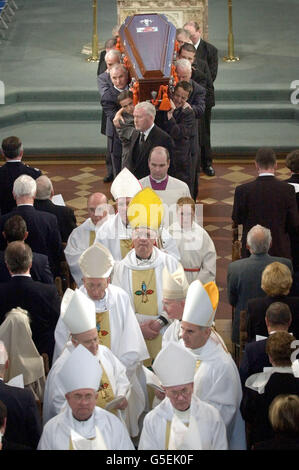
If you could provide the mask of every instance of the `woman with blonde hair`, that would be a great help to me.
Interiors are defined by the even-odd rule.
[[[249,300],[247,308],[247,325],[248,341],[256,340],[256,335],[268,336],[267,327],[265,321],[266,309],[274,302],[281,302],[287,304],[290,308],[292,315],[292,322],[290,326],[289,331],[293,333],[295,337],[299,339],[299,297],[293,297],[289,295],[293,280],[291,270],[284,264],[277,261],[266,266],[262,274],[261,285],[262,290],[265,292],[266,296]]]
[[[27,311],[17,307],[8,312],[4,321],[0,326],[0,340],[2,340],[6,348],[9,360],[9,365],[5,377],[6,382],[17,376],[22,374],[25,388],[31,389],[34,395],[36,400],[43,401],[44,388],[45,384],[45,376],[44,363],[43,359],[38,352],[32,339],[32,334],[30,326],[30,320]]]
[[[189,197],[182,197],[177,200],[177,221],[172,224],[168,229],[175,241],[181,257],[180,261],[183,266],[187,280],[189,284],[198,278],[204,284],[215,280],[216,274],[216,252],[214,244],[211,238],[204,228],[200,225],[196,219],[196,206],[194,200]]]

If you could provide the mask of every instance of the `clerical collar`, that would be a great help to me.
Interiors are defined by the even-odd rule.
[[[168,180],[168,174],[165,174],[167,175],[163,178],[159,180],[154,178],[150,175],[150,179],[156,182],[157,183],[161,183],[166,180]]]
[[[270,172],[266,173],[260,173],[259,176],[275,176],[274,173],[268,173]]]
[[[83,420],[78,420],[72,413],[72,416],[75,421],[75,422],[80,423],[85,423],[89,421],[92,417],[93,416],[93,412],[87,419]]]
[[[147,261],[151,259],[152,255],[152,254],[147,258],[143,258],[139,257],[136,253],[136,259],[142,261]]]

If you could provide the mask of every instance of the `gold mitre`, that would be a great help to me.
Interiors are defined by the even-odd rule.
[[[135,197],[131,200],[127,210],[127,214],[129,222],[133,230],[134,229],[140,227],[146,227],[156,231],[158,231],[162,221],[164,213],[163,203],[157,194],[151,188],[147,187],[137,193]]]

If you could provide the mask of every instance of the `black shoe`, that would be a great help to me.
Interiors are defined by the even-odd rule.
[[[113,175],[107,175],[103,180],[104,183],[108,183],[113,181]]]
[[[215,171],[212,166],[208,166],[204,168],[203,167],[203,172],[208,176],[215,176]]]

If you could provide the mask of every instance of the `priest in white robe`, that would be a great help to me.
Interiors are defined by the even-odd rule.
[[[218,409],[226,426],[229,450],[246,450],[245,427],[239,408],[242,397],[242,389],[238,370],[222,339],[211,328],[219,298],[219,293],[216,285],[212,282],[204,286],[197,280],[191,283],[188,290],[181,326],[182,342],[196,357],[198,366],[194,378],[194,394],[204,401]]]
[[[123,288],[128,292],[131,303],[144,336],[151,359],[153,360],[161,348],[163,334],[168,324],[167,314],[163,312],[162,295],[162,273],[165,265],[170,272],[175,271],[179,265],[178,261],[170,255],[163,252],[154,246],[163,215],[163,206],[161,200],[150,188],[146,188],[133,198],[128,209],[128,217],[133,230],[133,248],[124,259],[115,265],[112,283]],[[145,365],[150,365],[150,361]]]
[[[96,232],[99,228],[110,216],[113,211],[114,213],[112,206],[108,204],[106,196],[102,193],[94,193],[89,196],[87,203],[88,218],[80,225],[73,230],[68,238],[67,245],[64,251],[67,262],[72,276],[78,287],[82,286],[82,273],[79,264],[79,259],[84,250],[93,244],[96,236]]]
[[[196,357],[182,346],[177,343],[169,343],[158,355],[153,364],[153,368],[160,381],[162,387],[165,391],[166,397],[161,403],[146,415],[144,421],[138,449],[143,450],[227,450],[226,428],[218,410],[211,405],[202,401],[193,394],[193,387],[194,373],[196,366]]]
[[[114,216],[110,217],[100,228],[97,232],[95,242],[99,242],[108,248],[112,255],[115,261],[120,261],[127,255],[132,248],[132,229],[128,221],[127,214],[127,209],[130,202],[137,193],[142,190],[142,186],[134,175],[125,167],[117,176],[114,180],[110,189],[112,195],[116,202],[117,212]],[[179,253],[175,242],[172,238],[167,230],[161,228],[161,232],[158,238],[158,246],[162,250],[171,254],[179,260]]]
[[[98,394],[97,405],[103,408],[110,406],[115,402],[115,406],[111,408],[118,416],[125,419],[125,411],[121,411],[127,409],[127,397],[130,391],[130,384],[126,374],[126,370],[124,366],[113,354],[107,347],[99,344],[98,334],[96,326],[96,318],[94,302],[89,299],[82,293],[79,290],[73,291],[69,288],[66,292],[62,301],[62,320],[71,333],[71,341],[66,346],[61,355],[53,365],[47,377],[44,398],[43,419],[45,423],[54,416],[58,414],[65,407],[65,391],[63,385],[61,372],[65,363],[76,347],[80,344],[86,347],[97,359],[101,365],[102,369],[101,389]]]
[[[175,241],[180,254],[180,261],[184,268],[189,285],[194,280],[198,279],[204,284],[215,280],[216,276],[216,252],[214,244],[211,238],[204,228],[195,221],[195,204],[193,199],[189,197],[183,197],[177,199],[177,219],[168,229],[171,235]]]
[[[110,349],[126,368],[126,372],[131,385],[126,416],[128,428],[131,436],[136,436],[138,432],[138,420],[145,407],[144,395],[136,375],[136,369],[141,362],[149,358],[147,348],[141,330],[130,302],[128,294],[121,288],[110,284],[110,276],[114,265],[114,261],[111,254],[107,248],[99,243],[96,243],[83,252],[80,258],[79,263],[83,276],[83,286],[79,289],[94,303],[96,312],[96,324],[100,344]],[[71,333],[60,316],[55,331],[55,356],[62,351]]]
[[[96,357],[80,344],[69,356],[60,372],[60,379],[64,390],[67,403],[63,411],[49,421],[45,426],[37,450],[134,450],[133,444],[123,423],[114,415],[96,406],[98,395],[98,391],[102,375],[102,369]]]
[[[170,164],[170,159],[168,151],[165,147],[157,146],[152,149],[149,155],[148,162],[150,173],[151,174],[141,179],[140,182],[143,188],[149,187],[152,188],[161,199],[164,205],[165,216],[164,217],[164,226],[167,228],[176,220],[176,202],[181,197],[191,197],[190,191],[188,185],[183,181],[168,175],[168,171]]]

